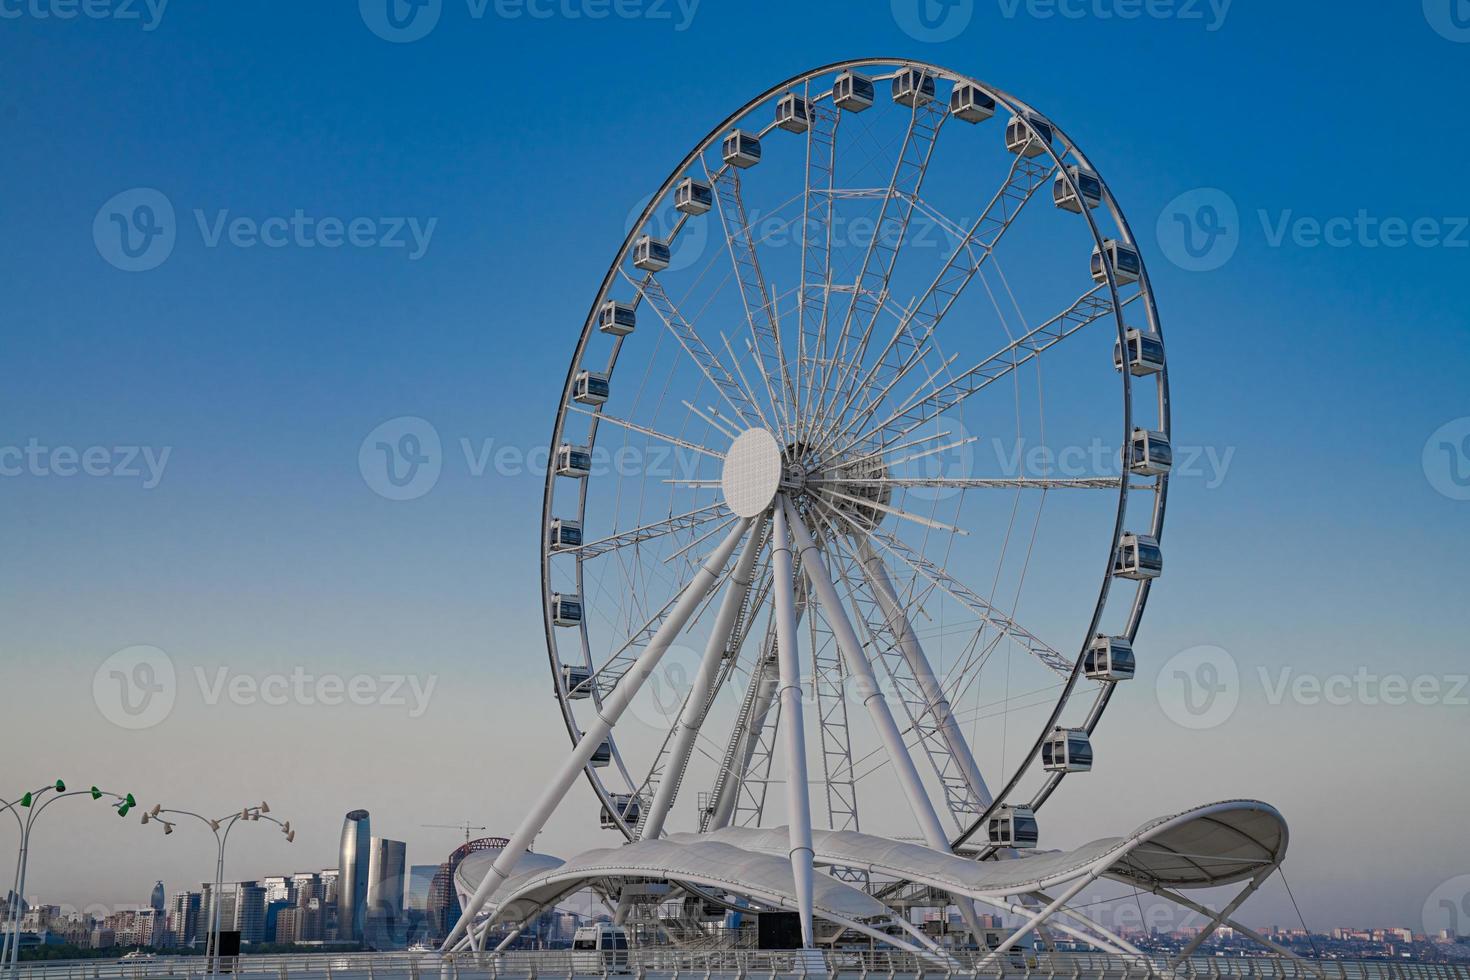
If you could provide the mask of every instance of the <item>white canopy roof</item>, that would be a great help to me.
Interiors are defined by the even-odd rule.
[[[995,896],[1013,895],[1069,880],[1106,860],[1106,876],[1136,884],[1183,888],[1215,886],[1249,878],[1266,865],[1274,865],[1284,857],[1287,840],[1286,824],[1277,810],[1259,801],[1239,800],[1214,804],[1151,820],[1124,837],[1101,838],[1070,851],[1033,853],[1010,860],[979,862],[914,844],[851,831],[813,831],[814,852],[818,864],[860,868],[930,885],[955,893]],[[768,828],[728,828],[703,836],[753,851],[785,856],[789,846],[785,827]],[[681,842],[701,836],[681,833],[668,839]]]
[[[1258,801],[1238,800],[1212,804],[1149,821],[1125,837],[1101,838],[1070,851],[1034,853],[1007,860],[979,862],[914,844],[856,832],[813,831],[814,855],[819,865],[860,868],[973,897],[1001,897],[1029,893],[1093,873],[1149,888],[1211,887],[1250,878],[1284,859],[1288,837],[1284,820],[1276,809]],[[729,828],[706,834],[687,833],[588,851],[566,862],[547,855],[527,853],[495,896],[495,918],[517,921],[596,878],[638,878],[687,883],[789,909],[797,908],[786,828]],[[814,884],[813,912],[830,920],[853,922],[886,918],[890,912],[879,900],[826,874],[817,874]],[[474,891],[499,852],[489,851],[469,854],[457,869],[456,885],[463,896]]]

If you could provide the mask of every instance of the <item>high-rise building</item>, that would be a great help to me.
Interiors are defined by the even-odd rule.
[[[166,894],[163,881],[159,880],[155,884],[150,897],[150,906],[160,917],[165,913]]]
[[[417,865],[410,868],[404,905],[406,911],[422,912],[428,909],[429,894],[434,877],[438,871],[438,865]]]
[[[390,948],[402,944],[403,910],[406,858],[406,843],[374,836],[370,841],[369,874],[365,936],[377,949]]]
[[[260,883],[265,890],[267,901],[294,901],[294,897],[291,891],[291,880],[288,876],[277,875],[264,877]]]
[[[348,941],[362,941],[369,883],[369,862],[371,835],[369,812],[358,808],[346,814],[341,837],[338,890],[338,938]]]
[[[299,906],[311,899],[323,900],[326,898],[321,875],[317,873],[306,872],[293,874],[290,878],[290,892],[293,902]]]
[[[266,910],[265,889],[256,881],[227,883],[222,890],[222,929],[239,931],[241,943],[262,943],[265,939],[265,924]]]
[[[175,893],[170,903],[167,918],[168,943],[174,946],[191,946],[201,934],[197,930],[201,904],[201,893],[188,891]]]

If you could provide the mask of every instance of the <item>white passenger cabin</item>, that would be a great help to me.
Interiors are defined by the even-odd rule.
[[[606,923],[595,923],[579,927],[574,933],[571,957],[572,972],[584,976],[601,976],[611,973],[628,973],[628,936],[625,929]]]
[[[671,254],[668,244],[649,235],[643,235],[635,242],[634,253],[634,266],[644,272],[657,272],[666,269],[670,263]]]
[[[1156,539],[1151,536],[1129,532],[1123,534],[1114,563],[1114,574],[1119,577],[1134,580],[1145,580],[1157,578],[1162,574],[1163,562],[1161,550]]]
[[[573,385],[573,399],[581,404],[598,405],[605,403],[608,399],[611,392],[608,375],[588,370],[578,372]]]
[[[1097,208],[1102,202],[1102,184],[1100,178],[1093,172],[1074,165],[1068,165],[1063,173],[1058,173],[1053,185],[1054,204],[1061,209],[1080,214],[1085,208],[1090,209]]]
[[[988,840],[991,845],[1016,848],[1035,848],[1039,840],[1039,830],[1034,811],[1028,806],[1006,804],[1001,806],[989,819],[987,830]]]
[[[722,157],[725,163],[738,168],[749,168],[760,162],[762,151],[759,137],[736,128],[725,136],[722,145]]]
[[[623,305],[610,300],[603,303],[599,310],[598,319],[599,330],[604,333],[616,336],[625,336],[633,333],[636,326],[636,313],[633,307]]]
[[[592,673],[591,669],[584,665],[562,664],[561,669],[562,680],[566,690],[568,698],[575,700],[585,699],[591,696],[591,687]]]
[[[549,532],[549,544],[552,550],[574,549],[581,546],[583,539],[581,522],[568,519],[556,518],[551,521]]]
[[[589,765],[595,768],[603,768],[607,766],[611,763],[612,755],[611,745],[610,741],[604,739],[593,752],[589,760]]]
[[[776,108],[776,123],[779,128],[794,133],[804,133],[810,128],[811,118],[811,108],[808,99],[795,93],[787,93],[778,102]]]
[[[931,74],[919,68],[911,67],[899,72],[894,78],[892,84],[892,97],[895,102],[915,109],[934,100],[936,90],[935,79]]]
[[[567,594],[554,593],[551,598],[551,607],[552,619],[555,625],[566,627],[576,626],[581,623],[583,610],[579,595]]]
[[[1104,258],[1112,269],[1118,286],[1138,282],[1142,272],[1142,263],[1138,252],[1133,248],[1114,239],[1107,239],[1100,248],[1094,247],[1091,262],[1091,272],[1093,280],[1099,284],[1107,281]]]
[[[589,448],[567,444],[562,444],[558,449],[556,459],[556,473],[561,476],[576,478],[585,478],[590,474],[591,460],[591,454]]]
[[[838,108],[853,112],[860,112],[872,106],[874,102],[874,86],[872,80],[855,72],[844,71],[835,77],[833,88],[833,102]]]
[[[1053,130],[1049,124],[1035,117],[1029,117],[1018,114],[1012,117],[1008,123],[1006,131],[1006,143],[1008,151],[1029,158],[1034,158],[1046,152],[1053,138]]]
[[[712,189],[708,184],[686,177],[675,188],[675,208],[682,213],[695,216],[704,214],[710,211],[713,205]]]
[[[1069,729],[1058,727],[1047,738],[1042,747],[1042,761],[1044,770],[1054,772],[1083,772],[1092,770],[1093,752],[1086,729]]]
[[[1133,679],[1136,667],[1135,656],[1130,642],[1125,637],[1099,634],[1091,643],[1084,657],[1084,672],[1091,680],[1116,682]]]
[[[996,107],[995,100],[972,82],[960,82],[955,85],[951,92],[949,105],[951,114],[962,120],[973,124],[989,119],[994,115]]]
[[[1141,376],[1156,374],[1163,370],[1166,364],[1163,342],[1156,333],[1129,327],[1125,332],[1125,342],[1127,353],[1127,364],[1130,375]],[[1115,340],[1114,347],[1114,360],[1115,368],[1122,370],[1124,359],[1123,350]]]
[[[1143,476],[1157,476],[1169,473],[1172,466],[1172,449],[1169,439],[1164,433],[1135,427],[1130,440],[1128,467],[1131,473]]]
[[[612,794],[613,811],[609,810],[605,804],[601,809],[600,824],[603,829],[614,829],[618,827],[614,812],[621,815],[627,824],[637,824],[641,818],[641,800],[636,796],[628,794]]]

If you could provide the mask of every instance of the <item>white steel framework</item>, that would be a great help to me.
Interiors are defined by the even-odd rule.
[[[1117,572],[1125,533],[1161,542],[1169,469],[1130,470],[1122,454],[1136,428],[1167,444],[1171,429],[1166,362],[1141,371],[1115,369],[1112,350],[1138,329],[1163,342],[1146,268],[1117,275],[1106,255],[1138,247],[1110,190],[1084,200],[1075,178],[1098,171],[1057,124],[1014,96],[939,66],[901,59],[829,64],[773,87],[721,122],[679,163],[641,211],[596,294],[573,354],[550,445],[586,448],[586,467],[548,470],[543,506],[542,607],[555,692],[574,750],[471,895],[448,945],[463,944],[580,774],[593,788],[604,825],[643,845],[689,830],[714,834],[784,822],[785,851],[805,945],[815,942],[812,893],[827,887],[814,865],[815,799],[832,831],[907,828],[935,852],[996,861],[1016,856],[992,817],[1040,810],[1068,773],[1043,769],[1040,749],[1056,727],[1091,734],[1121,680],[1088,677],[1085,656],[1099,634],[1133,642],[1155,577]],[[1026,153],[1008,153],[1003,127],[949,112],[948,88],[967,84],[1034,131]],[[903,91],[858,113],[833,101],[833,81],[846,71]],[[830,876],[891,902],[905,881],[834,862]],[[1054,900],[1024,891],[1006,898],[1040,923],[1067,905],[1066,890]],[[675,188],[690,179],[710,188],[710,208],[675,209]],[[575,380],[586,371],[609,380],[606,400],[578,403]],[[978,937],[974,893],[938,888]],[[1128,947],[1073,916],[1067,921],[1110,950]],[[692,878],[683,889],[714,904],[731,898]],[[798,125],[775,106],[794,93],[808,109]],[[678,807],[690,783],[707,786],[686,818]],[[617,330],[598,329],[609,303],[627,314]],[[913,88],[915,71],[936,84],[933,100]],[[721,153],[726,136],[739,130],[737,153]],[[668,246],[652,262],[647,241]]]

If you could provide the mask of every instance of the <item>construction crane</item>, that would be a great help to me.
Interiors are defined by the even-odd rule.
[[[483,826],[471,825],[467,820],[458,824],[452,825],[429,824],[421,825],[422,827],[434,829],[449,829],[461,831],[464,835],[465,843],[468,844],[471,840],[471,834],[475,831],[485,831],[489,827]]]

